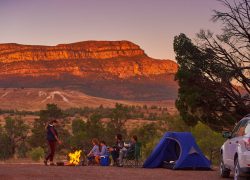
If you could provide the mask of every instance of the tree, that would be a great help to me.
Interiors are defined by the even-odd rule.
[[[107,135],[110,137],[115,137],[115,135],[119,133],[120,134],[126,135],[127,134],[126,130],[124,126],[126,121],[131,117],[129,112],[129,108],[128,107],[121,104],[116,104],[115,108],[112,111],[110,117],[110,122],[107,123]]]
[[[227,73],[224,78],[216,79],[217,74],[212,72],[207,74],[211,77],[211,81],[217,82],[220,80],[225,87],[225,90],[231,103],[232,108],[239,114],[244,115],[249,113],[250,97],[250,0],[239,0],[229,3],[229,0],[219,0],[225,6],[227,10],[226,12],[214,11],[213,20],[216,22],[221,22],[223,25],[222,34],[214,36],[212,32],[202,30],[198,35],[201,41],[202,47],[200,47],[204,50],[209,49],[213,51],[214,55],[214,64],[219,64],[225,68]]]
[[[12,119],[11,117],[7,117],[5,121],[5,127],[4,125],[5,132],[9,140],[5,139],[10,142],[10,148],[11,146],[10,153],[10,154],[14,155],[15,154],[18,147],[20,147],[20,145],[24,143],[27,138],[28,134],[28,129],[29,129],[28,125],[27,125],[22,121],[24,120],[18,119]]]
[[[83,149],[88,137],[87,136],[87,126],[85,122],[83,120],[79,119],[75,119],[74,121],[73,119],[72,126],[72,137],[70,139],[70,143],[71,147]]]
[[[250,26],[249,11],[249,0],[238,0],[230,4],[227,0],[220,0],[226,7],[229,12],[214,11],[213,20],[222,22],[223,27],[221,35],[214,35],[209,31],[202,30],[198,35],[199,40],[198,45],[194,45],[190,39],[183,34],[175,37],[174,44],[174,48],[176,55],[176,59],[179,65],[179,69],[176,75],[180,88],[176,105],[183,119],[189,124],[194,125],[199,121],[205,123],[211,127],[218,130],[222,127],[232,127],[235,122],[250,112],[250,79],[250,39],[249,30]]]
[[[48,124],[48,123],[52,118],[59,119],[59,124],[60,124],[57,129],[60,136],[60,139],[65,139],[63,140],[69,141],[67,140],[69,137],[69,133],[64,129],[65,123],[63,117],[63,113],[61,109],[56,106],[58,105],[52,104],[47,104],[47,108],[44,110],[40,110],[39,115],[39,119],[36,119],[34,122],[33,127],[31,130],[32,134],[30,137],[29,141],[32,147],[41,147],[46,148],[47,145],[46,140],[46,127]],[[65,141],[63,144],[65,145]]]
[[[110,123],[113,124],[114,128],[114,131],[116,131],[116,133],[121,133],[125,131],[124,126],[125,122],[131,117],[129,113],[129,109],[128,107],[121,104],[116,104],[115,108],[112,110],[111,119]]]
[[[98,113],[95,113],[91,115],[88,120],[86,124],[86,132],[88,139],[98,138],[99,139],[104,137],[105,129],[103,126],[101,121],[102,115]]]
[[[4,160],[10,158],[13,154],[11,152],[11,141],[10,139],[4,130],[4,129],[0,124],[0,150],[1,148],[0,155],[0,160]]]

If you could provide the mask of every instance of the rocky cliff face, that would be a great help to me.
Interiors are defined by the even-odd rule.
[[[69,44],[61,44],[54,46],[21,45],[19,44],[0,44],[0,62],[13,62],[27,60],[33,61],[46,60],[71,60],[94,59],[106,59],[120,57],[132,57],[142,55],[140,56],[145,56],[144,51],[137,45],[127,41],[84,41],[86,42],[81,42]]]
[[[55,46],[40,46],[13,44],[0,44],[0,87],[53,87],[58,86],[68,88],[77,88],[91,95],[99,96],[107,98],[138,100],[142,100],[167,99],[176,97],[177,85],[174,81],[173,77],[177,70],[177,64],[169,60],[158,60],[148,57],[138,45],[128,41],[87,41],[69,44],[62,44]]]

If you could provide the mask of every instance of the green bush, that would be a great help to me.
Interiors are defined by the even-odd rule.
[[[37,161],[42,160],[40,159],[44,158],[45,154],[44,149],[41,147],[36,147],[38,148],[34,148],[29,152],[31,153],[29,153],[32,160]]]
[[[195,138],[197,143],[205,155],[211,160],[213,164],[218,164],[220,159],[220,148],[223,143],[225,140],[220,133],[218,133],[214,131],[206,125],[200,122],[197,123],[197,124],[191,131]]]
[[[159,142],[161,138],[162,137],[153,137],[152,139],[145,144],[143,144],[144,146],[142,148],[142,155],[143,159],[147,159],[147,157],[151,154],[155,147]]]
[[[7,134],[6,133],[0,132],[0,160],[5,160],[11,158],[13,156],[11,148],[11,141]],[[0,130],[1,132],[1,128],[0,126]]]
[[[26,154],[27,156],[26,152],[27,153],[29,149],[26,143],[21,143],[23,144],[19,144],[21,145],[17,148],[18,158],[26,158],[27,157]]]

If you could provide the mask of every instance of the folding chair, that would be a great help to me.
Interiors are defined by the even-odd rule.
[[[123,166],[126,167],[130,167],[137,168],[142,167],[143,162],[142,161],[141,150],[142,144],[138,142],[137,142],[135,146],[135,151],[131,152],[133,153],[129,153],[124,157],[123,162]]]

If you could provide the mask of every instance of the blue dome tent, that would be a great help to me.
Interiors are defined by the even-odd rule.
[[[167,132],[160,141],[146,161],[144,163],[143,167],[146,168],[154,168],[163,167],[165,162],[171,162],[172,164],[171,168],[174,169],[210,169],[211,163],[203,154],[200,149],[196,143],[194,138],[191,133],[187,132]]]

